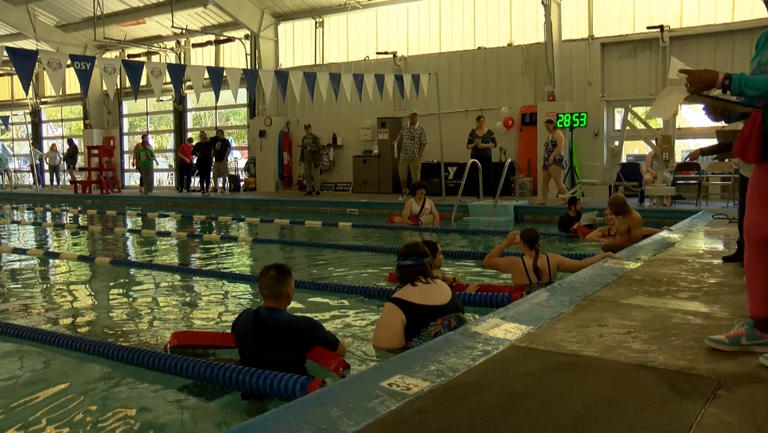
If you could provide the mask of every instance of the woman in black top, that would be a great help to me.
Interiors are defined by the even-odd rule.
[[[411,347],[459,327],[465,323],[463,306],[447,285],[434,275],[431,256],[426,247],[419,241],[405,243],[398,251],[396,274],[401,287],[385,303],[375,329],[372,341],[375,348],[390,351],[400,351]]]
[[[482,167],[483,193],[486,196],[494,196],[496,187],[492,184],[493,177],[492,154],[492,149],[497,147],[497,141],[493,131],[486,127],[485,118],[482,114],[476,117],[476,127],[470,131],[467,142],[467,148],[472,150],[470,157],[479,161]],[[471,178],[474,179],[474,175],[470,174]],[[478,189],[478,197],[480,196]]]

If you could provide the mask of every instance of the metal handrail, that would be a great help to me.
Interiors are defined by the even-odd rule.
[[[454,224],[455,215],[457,211],[458,205],[470,170],[473,164],[477,164],[478,170],[479,199],[482,200],[483,196],[482,166],[478,160],[470,158],[467,163],[457,196],[455,202],[452,212],[451,219],[451,224]]]
[[[514,164],[514,161],[510,158],[508,158],[505,163],[500,181],[498,185],[492,209],[490,213],[489,222],[489,227],[492,226],[493,219],[498,202],[503,186],[510,163]],[[516,182],[517,170],[515,164],[515,174],[513,179],[513,183],[515,191],[515,198],[517,193],[516,190]]]

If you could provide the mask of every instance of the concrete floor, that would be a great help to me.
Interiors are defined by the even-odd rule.
[[[703,231],[688,236],[675,246],[652,258],[549,323],[525,336],[507,349],[458,377],[393,411],[366,427],[363,431],[637,431],[720,432],[768,432],[768,369],[757,364],[758,354],[723,353],[708,349],[703,343],[704,336],[729,330],[747,315],[742,268],[737,265],[721,263],[720,257],[733,248],[736,238],[736,225],[714,220]]]

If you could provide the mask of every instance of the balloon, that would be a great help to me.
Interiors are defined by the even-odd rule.
[[[507,106],[503,106],[502,108],[501,106],[500,112],[502,115],[506,114],[510,112],[510,108]]]
[[[503,120],[503,126],[508,130],[512,129],[514,126],[515,122],[513,117],[511,116],[505,116]]]
[[[496,124],[496,128],[499,130],[503,129],[504,127],[502,121],[498,121]]]

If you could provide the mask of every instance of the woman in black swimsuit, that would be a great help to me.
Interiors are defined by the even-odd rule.
[[[527,287],[533,289],[553,283],[556,279],[557,272],[576,272],[607,257],[616,257],[609,253],[603,253],[581,260],[574,260],[566,258],[558,254],[541,254],[539,245],[540,236],[537,230],[533,228],[527,228],[520,232],[510,232],[505,241],[498,245],[485,257],[483,264],[488,267],[497,271],[511,274],[514,285]],[[511,256],[501,257],[504,250],[513,245],[520,245],[523,255],[519,257]]]

